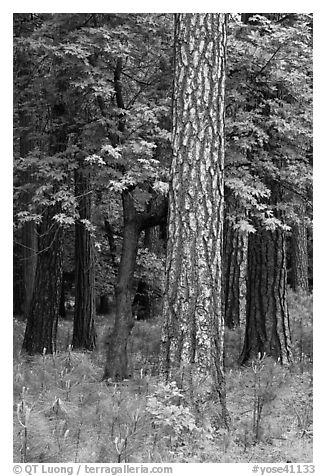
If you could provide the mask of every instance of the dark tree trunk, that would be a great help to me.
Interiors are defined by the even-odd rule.
[[[94,317],[95,317],[95,276],[94,261],[93,238],[90,231],[82,220],[91,220],[91,201],[90,178],[90,171],[81,166],[75,171],[75,191],[78,202],[79,218],[75,226],[75,303],[73,333],[72,345],[74,349],[80,348],[82,349],[93,350],[96,344],[96,337]]]
[[[98,304],[96,310],[98,314],[103,314],[101,315],[108,314],[110,311],[110,304],[109,300],[108,295],[101,295],[98,299]]]
[[[39,228],[39,248],[35,278],[33,295],[27,315],[27,322],[23,344],[23,348],[28,354],[43,353],[44,348],[48,354],[56,351],[56,338],[62,275],[62,255],[63,233],[61,227],[57,224],[53,222],[53,217],[58,211],[58,206],[48,207],[48,211],[44,214],[42,222]]]
[[[293,224],[292,229],[292,250],[291,248],[292,256],[292,286],[295,291],[304,290],[302,291],[309,292],[308,267],[308,232],[304,212],[304,206],[300,205],[298,208],[298,215],[296,223]]]
[[[117,265],[116,260],[116,244],[115,244],[113,228],[110,223],[106,218],[104,221],[104,226],[107,240],[108,240],[110,251],[110,256],[111,264],[115,269]]]
[[[140,279],[138,283],[136,292],[135,297],[133,301],[133,314],[137,320],[146,320],[150,319],[152,306],[151,305],[151,292],[150,287],[144,279]]]
[[[33,222],[26,222],[23,227],[23,271],[24,293],[24,312],[25,318],[28,314],[30,305],[32,298],[37,261],[37,241],[36,224]]]
[[[227,218],[224,222],[224,234],[223,238],[224,242],[223,251],[223,276],[225,324],[230,328],[233,328],[245,324],[246,283],[247,251],[248,238],[246,234],[240,231],[235,229],[232,223]]]
[[[265,353],[277,359],[282,363],[290,363],[292,358],[289,317],[287,305],[286,288],[287,280],[285,235],[281,229],[270,231],[257,227],[257,232],[249,234],[248,256],[247,300],[246,317],[246,329],[244,345],[240,360],[242,364],[249,360]]]
[[[121,380],[129,377],[127,351],[127,347],[129,336],[134,324],[134,319],[132,313],[133,278],[136,262],[139,235],[141,230],[139,221],[131,194],[126,190],[123,194],[123,203],[124,221],[122,251],[119,267],[117,283],[115,289],[116,313],[116,317],[113,331],[109,337],[107,345],[107,361],[104,374],[104,378],[111,378],[115,380]]]
[[[167,209],[167,204],[165,200],[161,203],[153,205],[153,209],[145,213],[137,212],[132,194],[133,186],[132,188],[122,191],[123,213],[124,219],[122,251],[118,270],[117,283],[115,289],[115,302],[116,312],[114,328],[108,339],[107,346],[107,356],[103,379],[110,378],[117,380],[121,380],[129,377],[127,347],[130,334],[134,324],[134,320],[132,312],[133,286],[133,282],[138,246],[138,242],[141,231],[153,226],[160,224],[166,219]],[[122,72],[122,58],[118,58],[114,74],[114,85],[117,105],[122,111],[125,107],[124,106],[121,76]],[[115,136],[111,137],[112,145],[116,146],[123,141],[123,136],[125,129],[125,115],[121,114],[118,123],[118,130],[120,134]],[[102,112],[105,116],[105,110],[101,98],[99,98],[99,104]]]
[[[62,279],[60,296],[59,311],[59,316],[63,318],[66,318],[65,298],[65,282],[63,278]]]
[[[132,305],[134,294],[133,278],[135,269],[139,238],[141,231],[164,222],[167,214],[167,204],[166,200],[153,204],[149,212],[144,213],[138,212],[135,207],[134,200],[132,192],[127,190],[122,193],[124,222],[123,231],[123,239],[121,256],[119,265],[117,283],[115,289],[115,300],[116,312],[114,328],[107,341],[107,356],[103,379],[110,378],[116,380],[120,380],[130,377],[130,372],[128,366],[128,345],[129,337],[134,325],[134,317],[132,311]]]

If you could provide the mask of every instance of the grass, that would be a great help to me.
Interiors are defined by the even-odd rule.
[[[217,410],[209,396],[209,381],[198,376],[194,377],[195,414],[186,388],[179,388],[176,384],[164,385],[157,380],[156,371],[158,358],[160,333],[158,320],[135,323],[130,348],[134,379],[120,384],[107,385],[101,381],[105,356],[105,341],[113,316],[100,316],[97,323],[98,346],[95,352],[72,352],[69,347],[72,331],[72,322],[60,321],[58,339],[59,352],[55,355],[37,356],[27,359],[20,352],[25,324],[14,318],[14,462],[88,462],[92,463],[137,462],[261,462],[268,463],[291,462],[312,462],[312,454],[312,301],[310,296],[301,297],[291,294],[289,300],[294,339],[295,364],[290,369],[280,366],[266,357],[250,366],[241,368],[237,364],[243,333],[238,329],[226,332],[226,365],[227,401],[232,423],[230,431],[211,428],[210,420]]]

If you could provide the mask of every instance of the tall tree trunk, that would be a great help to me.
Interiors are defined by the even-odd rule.
[[[37,261],[37,241],[36,224],[33,222],[26,222],[23,227],[23,271],[24,293],[24,315],[27,316],[32,298]]]
[[[59,310],[59,316],[63,318],[66,318],[66,314],[65,299],[66,298],[65,294],[65,285],[64,274],[62,278],[60,297]]]
[[[240,360],[243,363],[265,353],[277,359],[282,363],[290,363],[292,358],[289,317],[287,305],[286,289],[287,281],[285,236],[283,230],[279,229],[272,231],[257,227],[257,232],[249,234],[248,259],[247,300],[245,340]]]
[[[24,316],[27,317],[32,297],[37,261],[37,240],[36,225],[34,221],[24,223],[22,231],[22,255],[23,287],[24,303],[23,308]],[[19,151],[21,157],[26,157],[31,149],[32,145],[29,128],[31,119],[25,111],[19,110],[19,123],[21,130],[19,140]],[[31,171],[26,171],[23,175],[22,179],[27,185],[31,179]],[[31,200],[31,196],[29,192],[25,192],[24,195],[24,200],[26,208],[27,208]]]
[[[62,255],[63,233],[61,227],[57,224],[53,222],[53,217],[58,211],[58,206],[51,206],[44,215],[42,222],[39,228],[39,249],[36,270],[33,294],[27,315],[27,322],[23,344],[23,348],[28,354],[42,353],[45,348],[47,353],[52,353],[56,351],[56,337],[61,285],[62,275]]]
[[[79,219],[75,226],[75,304],[73,334],[72,344],[74,349],[79,348],[90,350],[94,349],[96,342],[95,321],[94,323],[95,311],[95,276],[94,261],[93,238],[90,231],[87,227],[83,220],[91,221],[91,206],[90,172],[81,163],[75,174],[75,193],[78,201]]]
[[[232,328],[245,324],[246,288],[247,260],[247,253],[248,239],[247,235],[239,230],[235,229],[233,223],[227,219],[224,220],[223,249],[223,276],[225,325]]]
[[[110,378],[117,380],[121,380],[129,377],[128,360],[128,355],[127,348],[130,334],[134,325],[134,319],[132,314],[133,282],[138,246],[138,242],[141,231],[153,226],[160,224],[166,219],[167,208],[165,200],[160,203],[152,203],[152,208],[147,212],[137,212],[135,205],[133,194],[134,186],[122,192],[123,214],[124,218],[122,252],[119,265],[117,281],[115,289],[115,295],[116,311],[114,328],[108,339],[107,346],[107,357],[105,366],[103,379]],[[117,105],[121,110],[125,109],[124,104],[121,78],[122,70],[122,58],[118,58],[114,74],[114,85]],[[123,136],[125,129],[125,114],[120,114],[118,125],[119,135],[111,136],[112,145],[115,146],[123,142]],[[105,116],[105,108],[102,100],[98,97],[101,110]]]
[[[308,275],[308,232],[305,220],[305,213],[304,204],[299,204],[297,212],[298,214],[296,223],[293,224],[292,231],[292,286],[295,291],[301,290],[308,292],[309,288]]]
[[[226,28],[226,14],[179,14],[176,20],[176,47],[173,110],[173,157],[171,169],[171,183],[169,195],[169,229],[166,268],[166,289],[163,305],[164,325],[162,339],[161,371],[169,380],[174,369],[185,366],[190,372],[193,366],[205,373],[209,372],[213,376],[214,389],[220,400],[224,421],[228,420],[225,399],[225,383],[223,363],[224,327],[221,293],[224,166],[224,95]]]

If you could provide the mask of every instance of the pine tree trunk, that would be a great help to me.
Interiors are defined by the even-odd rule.
[[[37,261],[37,241],[36,224],[33,222],[26,222],[23,227],[23,271],[24,293],[24,315],[27,317],[32,297]]]
[[[225,402],[225,385],[223,363],[224,325],[221,296],[223,206],[224,132],[224,99],[226,24],[226,14],[179,14],[176,23],[176,48],[173,111],[173,137],[172,141],[173,155],[171,170],[172,175],[169,196],[169,224],[166,269],[166,288],[163,305],[164,324],[162,342],[161,370],[168,380],[175,369],[196,367],[200,372],[209,373],[213,376],[215,393],[219,396],[224,420],[228,420]]]
[[[244,345],[241,357],[241,363],[245,363],[249,360],[265,353],[286,364],[292,361],[290,330],[286,291],[287,280],[286,259],[286,242],[284,232],[279,229],[272,231],[262,229],[257,226],[257,232],[249,234],[248,257],[248,264],[246,329]]]
[[[292,286],[295,291],[301,290],[307,292],[309,291],[308,272],[308,232],[306,222],[305,224],[304,207],[302,203],[298,208],[298,217],[296,222],[292,228]]]
[[[75,304],[73,334],[72,344],[74,349],[80,348],[90,350],[94,349],[96,342],[96,336],[94,319],[95,315],[95,278],[94,261],[93,238],[90,231],[82,220],[91,220],[90,172],[81,166],[75,171],[75,191],[78,201],[79,219],[75,226]]]
[[[224,234],[223,238],[224,242],[223,251],[223,276],[225,324],[231,329],[241,325],[245,325],[246,289],[247,259],[247,254],[248,238],[245,233],[235,229],[233,225],[229,220],[224,220]]]
[[[43,353],[44,348],[48,354],[56,351],[56,337],[59,307],[62,275],[62,255],[63,233],[61,227],[53,222],[53,217],[59,211],[57,206],[48,207],[48,211],[44,214],[42,222],[39,228],[39,248],[35,278],[33,295],[27,315],[27,322],[23,344],[23,348],[28,354]]]

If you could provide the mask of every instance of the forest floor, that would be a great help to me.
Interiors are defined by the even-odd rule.
[[[57,354],[28,358],[20,352],[24,330],[24,323],[14,318],[14,462],[81,462],[100,463],[133,462],[169,463],[178,462],[215,462],[250,463],[312,462],[312,297],[291,294],[290,309],[294,339],[295,364],[290,368],[283,367],[267,358],[257,361],[246,367],[239,367],[237,360],[241,347],[242,331],[226,331],[226,365],[227,403],[232,423],[229,431],[211,426],[212,417],[217,415],[216,407],[209,395],[210,388],[209,381],[198,376],[194,380],[195,404],[190,402],[187,390],[179,382],[166,385],[159,382],[156,372],[158,362],[160,331],[159,321],[155,319],[145,322],[139,321],[135,323],[129,351],[133,378],[120,384],[107,384],[101,381],[105,358],[105,340],[114,316],[97,316],[98,347],[94,352],[73,352],[69,349],[72,333],[72,321],[61,320],[59,324]]]

